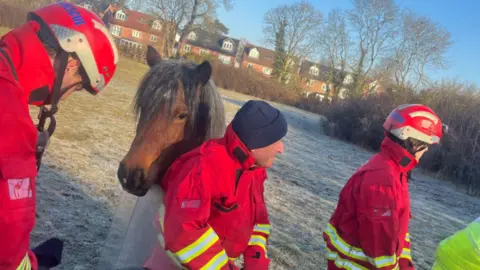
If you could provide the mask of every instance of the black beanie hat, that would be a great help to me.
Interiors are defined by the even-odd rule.
[[[283,115],[280,111],[264,101],[250,100],[241,107],[232,121],[232,127],[234,131],[240,139],[250,150],[265,147],[278,141],[284,137],[288,130],[288,125]]]

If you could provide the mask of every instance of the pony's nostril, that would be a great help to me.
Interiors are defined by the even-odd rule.
[[[127,170],[124,164],[125,163],[120,163],[117,173],[118,180],[119,180],[122,186],[126,186],[127,182]]]
[[[136,169],[133,175],[134,185],[135,188],[139,188],[143,185],[145,174],[143,169]]]

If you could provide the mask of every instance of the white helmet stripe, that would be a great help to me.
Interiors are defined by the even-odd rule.
[[[434,115],[428,112],[424,111],[416,111],[418,112],[413,112],[408,115],[413,118],[418,117],[422,117],[427,118],[431,120],[436,124],[438,123],[439,119]]]

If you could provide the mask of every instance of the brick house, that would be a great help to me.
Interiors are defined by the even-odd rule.
[[[162,30],[164,22],[158,18],[154,16],[125,8],[114,4],[111,4],[103,14],[102,19],[109,28],[112,35],[119,45],[122,45],[135,48],[146,48],[146,45],[151,45],[157,48],[157,49],[162,46],[163,35]]]
[[[250,69],[263,74],[264,76],[271,77],[273,71],[275,60],[275,51],[274,51],[251,44],[247,44],[244,49],[242,60],[242,67]]]
[[[316,63],[307,60],[303,60],[300,66],[299,75],[301,78],[302,87],[305,95],[309,96],[313,95],[321,99],[322,99],[328,95],[329,85],[326,83],[330,69],[329,67]],[[331,99],[331,97],[328,98]]]
[[[193,29],[188,34],[184,42],[179,47],[181,54],[185,54],[190,53],[203,56],[209,56],[213,58],[217,58],[220,62],[226,65],[234,65],[238,59],[239,48],[241,44],[240,40],[225,36],[211,33],[201,29]]]

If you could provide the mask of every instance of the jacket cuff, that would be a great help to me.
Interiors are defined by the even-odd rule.
[[[244,253],[244,269],[247,270],[268,270],[268,268],[270,261],[262,248],[258,246],[249,246],[245,252]]]

